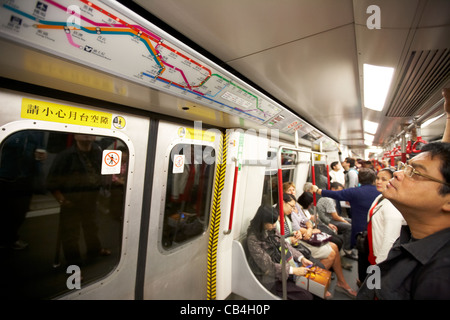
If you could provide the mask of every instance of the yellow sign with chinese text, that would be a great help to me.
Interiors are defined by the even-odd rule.
[[[112,122],[112,114],[104,112],[69,106],[32,99],[24,98],[22,99],[21,116],[23,118],[56,122],[70,124],[97,127],[110,129]]]
[[[213,132],[206,131],[202,130],[187,128],[185,138],[195,140],[199,140],[213,142],[215,141],[215,133]]]

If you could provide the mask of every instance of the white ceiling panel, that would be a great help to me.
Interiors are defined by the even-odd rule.
[[[135,2],[205,49],[226,62],[291,42],[353,22],[352,2],[348,0],[323,0],[319,1],[303,0],[208,0],[191,0],[187,1],[173,0],[139,0]],[[327,10],[322,9],[326,6]]]
[[[339,123],[330,123],[325,116],[339,114],[350,118],[354,117],[361,119],[361,110],[358,98],[358,75],[355,51],[354,31],[353,26],[349,25],[284,45],[233,61],[230,65],[244,75],[252,79],[257,84],[269,92],[313,124],[322,128],[324,132],[341,139],[346,138],[345,132],[341,132]],[[361,130],[361,120],[359,123],[353,130]],[[316,68],[310,68],[312,64]]]

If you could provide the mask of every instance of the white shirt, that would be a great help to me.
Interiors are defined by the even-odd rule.
[[[336,170],[331,170],[329,173],[330,178],[330,182],[338,182],[345,186],[345,178],[344,171],[342,170],[334,171]]]
[[[377,204],[374,210],[374,214],[372,216],[372,243],[374,254],[376,258],[376,263],[378,264],[385,260],[393,244],[400,234],[401,226],[407,224],[402,215],[401,214],[388,199],[384,199],[379,203]],[[371,206],[371,209],[375,204],[383,195],[379,195],[374,201]],[[369,209],[368,220],[369,220],[370,209]]]

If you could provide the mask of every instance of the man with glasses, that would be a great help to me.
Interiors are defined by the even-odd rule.
[[[408,225],[403,227],[400,235],[389,253],[388,258],[369,273],[358,294],[358,299],[450,299],[450,144],[444,133],[443,141],[430,143],[423,146],[422,151],[406,164],[401,163],[383,194],[402,213]],[[447,111],[449,101],[442,91],[446,101],[445,106]]]

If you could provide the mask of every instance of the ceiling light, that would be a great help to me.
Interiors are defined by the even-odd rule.
[[[378,127],[378,123],[377,122],[373,122],[368,120],[364,120],[364,131],[371,134],[375,135]]]
[[[374,136],[370,134],[366,133],[364,133],[364,140],[367,141],[371,141],[371,143],[374,139]]]
[[[383,109],[392,79],[394,68],[389,67],[373,66],[375,65],[363,64],[364,80],[364,107],[378,111],[380,111]]]

